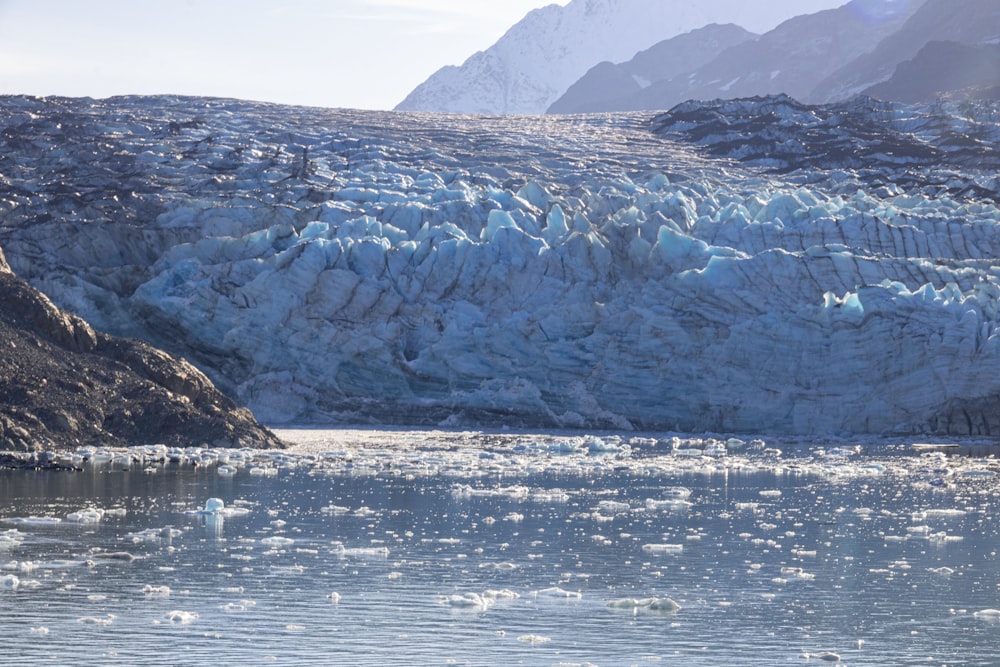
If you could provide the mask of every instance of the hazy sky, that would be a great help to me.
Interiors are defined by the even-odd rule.
[[[487,48],[530,10],[551,3],[544,0],[0,0],[0,93],[105,97],[110,95],[171,93],[219,96],[321,106],[390,109],[415,87],[443,65],[458,65],[475,52]],[[744,25],[752,31],[771,29],[781,18],[842,4],[847,0],[732,0],[735,5],[754,1],[762,6],[761,25]]]

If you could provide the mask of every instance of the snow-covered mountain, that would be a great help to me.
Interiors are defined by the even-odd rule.
[[[754,40],[740,40],[699,65],[679,70],[664,67],[662,75],[645,74],[651,84],[612,98],[596,86],[586,86],[593,91],[589,100],[577,99],[574,106],[581,111],[664,110],[689,99],[732,99],[757,95],[786,94],[799,99],[809,99],[817,83],[876,47],[886,37],[900,28],[924,0],[852,0],[841,7],[798,16],[788,20]],[[585,78],[570,87],[575,90],[584,85]],[[549,112],[559,112],[553,106]]]
[[[605,61],[590,69],[547,109],[547,113],[577,113],[639,110],[643,108],[641,94],[643,90],[657,83],[693,71],[716,58],[719,54],[731,47],[759,37],[734,24],[713,24],[664,40],[637,54],[628,62],[617,64]]]
[[[494,45],[473,55],[460,66],[443,67],[415,89],[397,106],[397,110],[490,114],[503,113],[540,114],[593,66],[603,61],[622,62],[659,41],[714,23],[733,23],[751,27],[768,21],[769,17],[778,15],[778,9],[761,3],[733,3],[729,0],[573,0],[565,6],[551,5],[532,11],[503,35]],[[829,6],[829,0],[803,0],[803,6]]]
[[[539,425],[797,433],[1000,433],[1000,267],[999,109],[984,103],[911,107],[871,102],[834,107],[804,107],[786,97],[683,106],[651,123],[647,114],[471,117],[341,111],[186,98],[46,99],[0,97],[0,241],[11,267],[55,299],[107,331],[141,337],[187,357],[267,422],[351,422]]]

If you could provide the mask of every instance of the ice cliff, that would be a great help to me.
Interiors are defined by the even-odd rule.
[[[998,326],[1000,215],[995,150],[999,111],[988,105],[906,107],[865,102],[839,107],[805,107],[785,97],[685,105],[664,116],[437,117],[420,114],[338,111],[189,98],[40,99],[0,98],[0,243],[14,269],[58,303],[110,332],[141,337],[189,359],[267,422],[469,423],[799,433],[1000,433],[1000,341]]]

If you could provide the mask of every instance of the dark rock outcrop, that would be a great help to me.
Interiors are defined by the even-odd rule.
[[[14,275],[0,249],[0,449],[23,451],[91,445],[116,446],[148,444],[281,447],[281,442],[268,430],[258,424],[248,410],[238,407],[193,366],[139,341],[112,337],[96,331],[82,319],[56,307],[47,297]]]

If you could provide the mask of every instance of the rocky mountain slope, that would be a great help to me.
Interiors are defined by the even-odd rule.
[[[460,66],[443,67],[415,89],[397,106],[397,110],[483,114],[541,114],[576,81],[592,67],[603,61],[622,62],[660,41],[714,23],[734,23],[752,28],[759,24],[772,25],[769,18],[779,15],[780,8],[759,3],[733,3],[728,0],[701,0],[697,3],[674,0],[573,0],[563,7],[553,4],[531,12],[509,30],[492,46],[471,56]],[[834,0],[799,0],[804,12],[819,6],[830,6]]]
[[[82,446],[118,446],[148,444],[277,447],[282,443],[271,433],[257,424],[248,410],[235,407],[198,369],[136,340],[113,338],[96,331],[80,318],[55,307],[45,296],[16,277],[11,271],[0,250],[0,450],[31,451]]]
[[[576,99],[573,106],[581,111],[648,110],[666,110],[686,100],[736,99],[741,97],[783,94],[809,101],[818,82],[831,75],[873,49],[902,26],[923,0],[853,0],[839,8],[801,15],[788,20],[754,40],[743,40],[723,50],[706,63],[679,71],[664,67],[664,75],[646,74],[653,83],[639,90],[626,91],[625,95],[610,97],[592,85],[585,89],[596,91],[587,99]],[[582,80],[571,88],[579,98]]]
[[[637,54],[629,61],[617,64],[606,61],[593,67],[550,106],[546,113],[576,113],[642,110],[644,106],[642,91],[657,83],[695,70],[712,60],[728,48],[759,37],[734,24],[713,24],[664,40]]]
[[[942,96],[999,98],[1000,94],[1000,45],[994,44],[969,45],[950,41],[932,41],[921,48],[914,58],[899,64],[891,78],[864,91],[865,95],[882,99],[913,103],[931,102]]]
[[[803,101],[827,102],[844,100],[891,78],[899,64],[914,59],[923,47],[933,41],[950,41],[968,45],[985,44],[1000,40],[1000,5],[994,0],[925,0],[898,30],[887,36],[871,51],[857,58],[821,80]],[[913,97],[904,93],[900,99]]]
[[[785,433],[1000,433],[1000,271],[1000,184],[997,155],[1000,112],[991,104],[910,106],[870,102],[809,108],[784,97],[682,106],[652,122],[649,114],[466,117],[312,109],[197,98],[40,99],[0,98],[0,241],[13,268],[52,298],[108,331],[138,335],[193,362],[266,421],[639,428]]]

